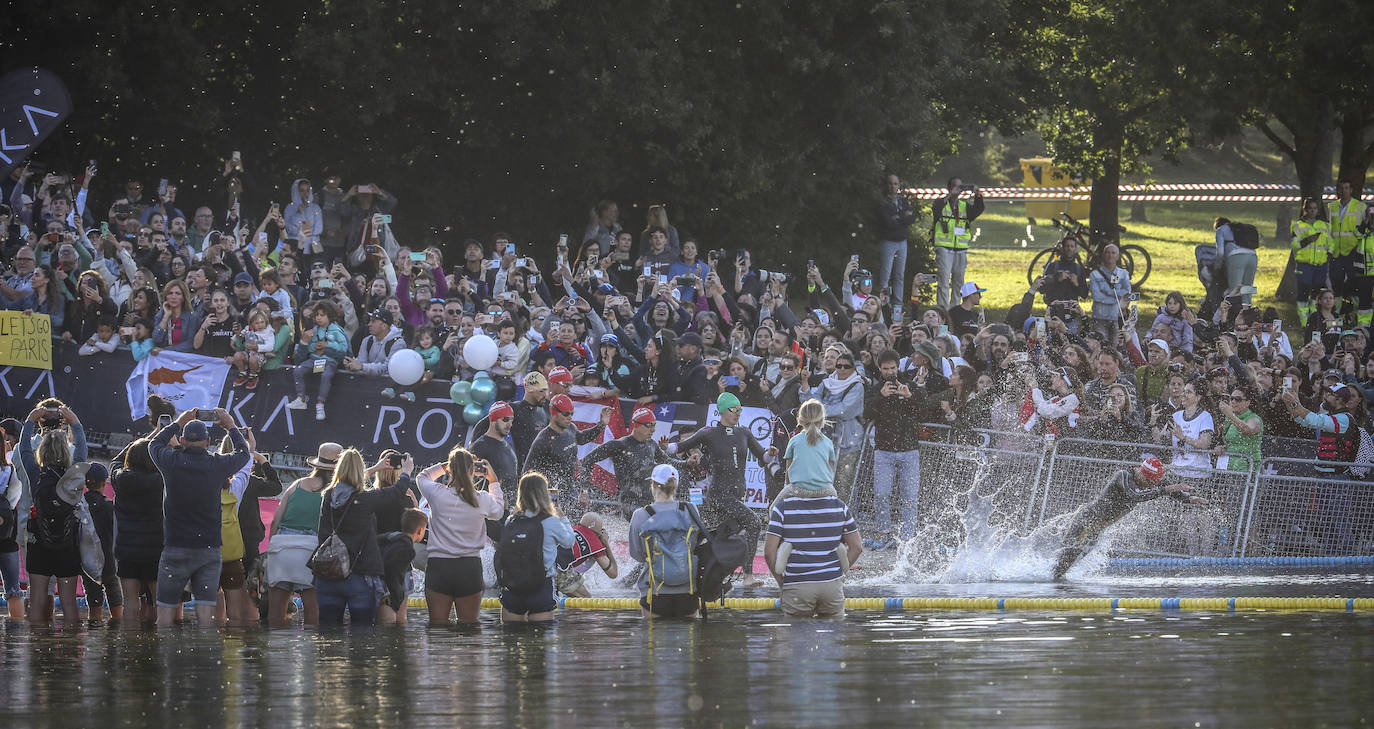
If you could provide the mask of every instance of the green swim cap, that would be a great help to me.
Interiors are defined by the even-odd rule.
[[[741,406],[740,400],[734,394],[726,392],[720,395],[716,403],[719,411],[724,411]]]

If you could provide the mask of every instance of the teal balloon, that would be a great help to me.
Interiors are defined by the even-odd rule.
[[[484,416],[484,409],[482,404],[474,401],[468,403],[463,410],[463,418],[466,423],[470,425],[476,425]]]
[[[487,380],[491,380],[491,376],[486,370],[480,370],[475,373],[474,377],[474,381]]]
[[[488,378],[486,379],[475,379],[470,388],[470,396],[475,403],[487,404],[495,400],[497,388],[495,382]]]
[[[450,396],[453,403],[465,406],[470,403],[472,399],[470,391],[472,386],[470,382],[460,380],[453,383],[450,390]]]

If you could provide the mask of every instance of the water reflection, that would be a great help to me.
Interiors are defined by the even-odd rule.
[[[0,630],[0,702],[6,709],[4,727],[93,726],[238,726],[473,727],[884,726],[993,724],[1094,727],[1119,723],[1124,715],[1143,725],[1356,725],[1370,720],[1374,674],[1374,615],[1336,613],[1130,613],[1108,614],[961,613],[891,614],[853,612],[843,621],[788,621],[776,614],[714,612],[707,623],[647,622],[625,612],[569,612],[551,627],[424,628],[422,615],[407,629],[144,632],[94,629],[75,635],[41,632],[6,623]]]

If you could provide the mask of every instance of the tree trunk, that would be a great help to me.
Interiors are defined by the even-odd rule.
[[[1148,223],[1144,201],[1136,201],[1132,203],[1129,218],[1129,222]]]
[[[1310,125],[1300,125],[1295,129],[1290,129],[1293,134],[1293,146],[1290,155],[1294,162],[1299,181],[1301,194],[1303,198],[1321,197],[1330,181],[1332,160],[1334,149],[1334,113],[1331,103],[1326,102],[1320,113],[1314,117]]]
[[[1374,125],[1374,110],[1365,110],[1361,112],[1350,112],[1344,115],[1340,121],[1341,143],[1339,162],[1338,180],[1350,180],[1353,185],[1355,198],[1364,199],[1362,192],[1369,167],[1374,156],[1374,144],[1369,143],[1371,125]]]
[[[1102,240],[1119,243],[1119,187],[1121,171],[1121,156],[1122,142],[1119,134],[1104,133],[1094,135],[1097,148],[1108,151],[1099,174],[1093,175],[1090,206],[1090,228],[1093,232],[1093,241]]]

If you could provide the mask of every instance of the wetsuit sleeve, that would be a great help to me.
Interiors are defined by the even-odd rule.
[[[677,444],[676,453],[682,453],[702,444],[710,434],[712,428],[708,426],[700,429],[695,433]]]
[[[764,462],[767,452],[754,436],[751,432],[745,431],[747,446],[751,453],[753,453],[760,464]]]
[[[605,427],[599,423],[585,430],[580,430],[576,431],[576,440],[579,445],[584,445],[593,441],[600,436]]]
[[[619,438],[602,444],[596,447],[582,459],[584,464],[593,464],[598,463],[608,458],[612,458],[624,451],[624,445]]]

